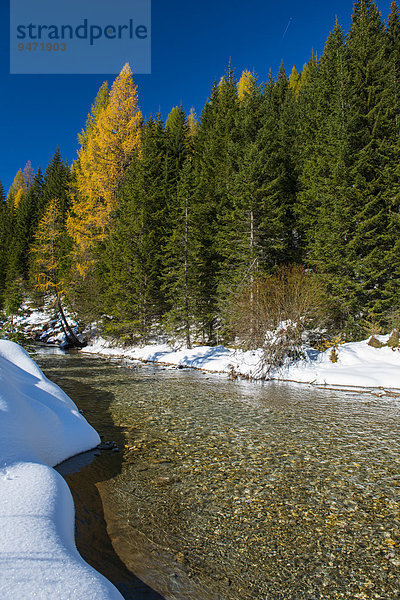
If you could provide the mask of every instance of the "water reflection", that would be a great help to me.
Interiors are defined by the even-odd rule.
[[[85,560],[115,584],[126,600],[164,600],[161,596],[134,574],[120,558],[113,546],[115,536],[109,535],[109,526],[104,517],[104,512],[102,487],[108,480],[113,481],[122,473],[122,453],[108,452],[101,452],[96,449],[76,456],[60,464],[56,469],[66,478],[73,496],[76,510],[75,533],[77,548]],[[63,354],[56,356],[48,353],[44,357],[41,352],[36,361],[43,367],[50,367],[45,369],[52,379],[61,385],[66,392],[71,395],[79,408],[84,410],[86,417],[102,435],[115,441],[118,447],[124,448],[124,433],[118,425],[114,424],[110,410],[110,406],[114,399],[113,392],[98,388],[98,383],[88,370],[86,362],[79,368],[79,358]],[[79,378],[78,385],[75,377]]]

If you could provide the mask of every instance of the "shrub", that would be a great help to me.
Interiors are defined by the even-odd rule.
[[[324,286],[318,276],[298,266],[285,266],[277,269],[273,274],[256,280],[236,297],[231,306],[229,317],[230,330],[243,349],[264,348],[265,363],[273,365],[282,365],[286,358],[294,359],[302,357],[305,342],[313,343],[322,337],[323,330],[329,320],[329,307]]]
[[[392,348],[393,349],[398,348],[400,345],[400,340],[399,331],[395,329],[391,331],[391,333],[387,342],[387,346]]]

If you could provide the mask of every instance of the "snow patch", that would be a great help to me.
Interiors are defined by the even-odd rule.
[[[100,441],[98,434],[86,421],[70,398],[55,384],[49,381],[25,351],[18,344],[0,339],[0,520],[1,524],[0,547],[0,599],[7,600],[18,598],[47,600],[52,597],[61,600],[119,600],[123,598],[110,582],[83,561],[76,549],[74,539],[74,508],[71,494],[63,478],[51,467],[74,455],[97,446]]]
[[[322,353],[312,348],[305,349],[306,359],[293,361],[281,368],[270,368],[264,362],[262,349],[251,351],[243,351],[222,346],[196,346],[190,349],[185,347],[175,348],[166,344],[124,348],[112,345],[102,338],[97,338],[88,346],[80,351],[112,357],[122,357],[138,361],[147,361],[182,367],[192,367],[212,372],[226,373],[231,376],[248,377],[254,379],[264,379],[290,381],[312,384],[366,387],[375,387],[400,388],[400,351],[389,347],[375,348],[368,345],[368,340],[342,344],[337,348],[338,360],[335,364],[330,360],[331,348]],[[387,342],[388,336],[380,336],[382,343]]]

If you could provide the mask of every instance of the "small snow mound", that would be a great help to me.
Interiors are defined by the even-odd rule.
[[[48,466],[32,463],[18,463],[7,469],[6,475],[0,478],[0,486],[2,533],[0,537],[0,596],[2,600],[13,600],[17,599],[34,600],[121,600],[122,597],[112,584],[83,561],[76,549],[74,538],[74,504],[68,487],[62,476]]]
[[[13,342],[0,340],[0,456],[2,460],[11,461],[32,460],[53,466],[74,455],[94,447],[100,442],[98,434],[86,421],[70,398],[55,384],[48,380],[23,348]]]
[[[39,378],[43,376],[42,372],[26,351],[18,344],[7,340],[1,340],[0,347],[0,358],[9,361],[13,367],[17,366],[17,368]]]

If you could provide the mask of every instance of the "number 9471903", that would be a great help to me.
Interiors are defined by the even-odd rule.
[[[64,52],[67,48],[66,43],[37,42],[29,42],[25,44],[23,43],[18,43],[18,52],[27,51],[31,51],[54,52]]]

